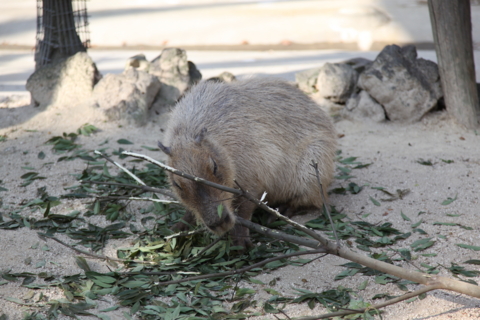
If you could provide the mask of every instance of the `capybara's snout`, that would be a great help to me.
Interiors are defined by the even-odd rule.
[[[214,233],[218,235],[222,235],[234,227],[235,223],[235,217],[233,213],[228,209],[221,204],[213,209],[214,212],[210,212],[209,214],[204,214],[200,212],[201,217],[200,217],[203,221],[206,227]]]

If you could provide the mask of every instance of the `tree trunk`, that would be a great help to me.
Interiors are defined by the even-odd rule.
[[[468,129],[475,129],[478,125],[478,116],[480,112],[479,100],[477,92],[475,77],[475,71],[472,41],[472,28],[470,6],[470,0],[428,0],[429,9],[441,81],[447,112],[454,117],[457,121]]]
[[[39,21],[39,27],[43,27],[43,39],[39,40],[37,44],[37,48],[35,57],[36,65],[36,69],[55,60],[66,58],[73,55],[78,52],[85,52],[86,49],[77,33],[75,22],[75,18],[72,5],[72,0],[43,0],[42,15],[42,21]]]

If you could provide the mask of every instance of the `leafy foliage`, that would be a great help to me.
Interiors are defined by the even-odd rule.
[[[52,145],[54,153],[62,155],[57,161],[71,160],[84,161],[87,168],[75,176],[79,183],[66,189],[67,193],[61,196],[50,196],[45,187],[37,189],[37,198],[8,213],[8,221],[0,215],[0,229],[14,229],[24,227],[40,230],[42,236],[53,237],[59,232],[68,236],[76,247],[85,247],[94,252],[101,251],[109,239],[132,238],[129,246],[117,249],[117,261],[108,260],[111,272],[104,273],[94,272],[85,258],[77,257],[76,261],[83,273],[61,277],[43,273],[10,273],[6,271],[0,275],[0,285],[13,281],[21,281],[22,286],[33,289],[59,288],[64,292],[65,299],[32,302],[27,299],[8,298],[10,302],[41,308],[45,312],[28,314],[24,319],[54,319],[61,315],[73,317],[88,315],[103,319],[109,319],[103,313],[91,314],[96,302],[108,294],[116,297],[118,305],[103,311],[114,310],[120,306],[130,308],[123,316],[131,320],[134,314],[137,319],[242,319],[267,313],[281,313],[286,303],[302,303],[311,308],[321,305],[331,311],[344,308],[357,309],[371,307],[368,303],[357,299],[354,289],[339,287],[319,292],[295,288],[295,297],[287,297],[253,278],[258,274],[290,265],[298,266],[309,263],[308,259],[281,259],[239,274],[221,275],[279,255],[300,251],[299,246],[255,234],[251,238],[257,245],[248,252],[239,252],[226,237],[221,239],[200,230],[181,236],[172,234],[171,226],[182,219],[184,211],[180,206],[153,202],[136,206],[132,210],[130,197],[158,198],[152,191],[130,187],[136,184],[135,180],[123,171],[113,174],[106,160],[75,143],[79,135],[88,136],[99,130],[93,126],[86,124],[73,133],[51,138],[46,143]],[[305,226],[325,232],[333,240],[333,227],[346,244],[367,252],[372,258],[392,264],[401,261],[410,262],[416,258],[415,254],[433,246],[436,240],[431,237],[413,241],[407,248],[389,249],[390,245],[402,243],[414,233],[425,234],[419,227],[423,220],[411,224],[412,232],[403,232],[395,228],[389,222],[373,224],[363,220],[350,220],[347,215],[330,207],[334,227],[325,215],[307,222]],[[339,280],[359,274],[372,277],[372,281],[379,284],[393,283],[406,292],[411,283],[350,261],[343,265],[344,269],[334,279]],[[163,170],[151,164],[137,164],[138,160],[128,161],[128,169],[148,185],[155,188],[168,188],[166,176]],[[354,157],[343,158],[339,154],[337,179],[344,181],[354,178],[351,171],[369,167],[371,163],[363,164]],[[65,199],[84,199],[89,202],[86,210],[54,215],[50,210]],[[336,194],[359,194],[365,187],[349,180],[347,186],[331,190]],[[260,284],[271,297],[262,306],[254,299],[255,291],[248,284]],[[392,193],[381,187],[373,187],[388,197],[380,201],[392,201],[403,198],[410,190],[397,190]],[[268,226],[290,234],[305,236],[303,232],[297,230],[281,221],[275,221]],[[479,273],[455,264],[448,268],[455,276],[473,277]],[[104,228],[87,222],[90,216],[102,216],[112,223]],[[31,170],[22,176],[24,187],[37,179],[45,179]],[[379,311],[369,309],[364,314],[348,316],[347,319],[372,319]],[[41,210],[43,219],[25,218],[22,212]],[[436,274],[439,267],[421,263],[426,272]],[[209,279],[195,279],[190,277],[216,273],[220,275]],[[269,219],[259,213],[254,218],[265,225]],[[122,147],[110,152],[123,160]],[[118,139],[117,144],[127,145],[134,143],[125,139]],[[479,250],[479,247],[456,244],[464,249]],[[390,298],[389,294],[379,294],[372,298]],[[217,212],[220,217],[223,213],[223,205],[218,205]],[[368,284],[368,279],[356,290],[364,290]],[[401,212],[404,221],[413,222],[410,218]],[[371,196],[374,205],[381,206],[380,202]],[[479,264],[478,260],[469,260],[464,263]],[[159,149],[142,146],[152,152]],[[108,148],[100,150],[106,155]],[[46,158],[42,152],[37,157]],[[273,280],[268,286],[276,285]],[[9,191],[1,187],[0,191]]]

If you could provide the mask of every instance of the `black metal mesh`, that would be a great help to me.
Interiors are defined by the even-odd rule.
[[[86,0],[37,0],[37,25],[36,44],[35,59],[37,68],[50,63],[53,59],[67,57],[81,51],[86,51],[90,44],[88,25],[88,16],[86,6]]]

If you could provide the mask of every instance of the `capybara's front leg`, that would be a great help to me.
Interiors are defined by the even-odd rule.
[[[253,247],[253,243],[252,243],[250,238],[249,229],[238,224],[236,224],[233,229],[231,229],[229,233],[232,239],[234,246],[239,246],[245,249]],[[252,214],[256,207],[257,206],[253,203],[243,198],[236,200],[240,203],[237,205],[235,205],[235,215],[247,220],[251,220]]]

